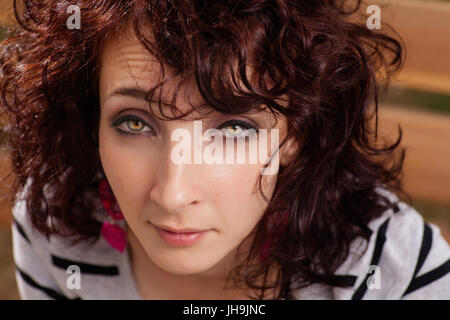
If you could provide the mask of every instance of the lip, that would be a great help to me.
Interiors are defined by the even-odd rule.
[[[169,231],[167,227],[160,227],[153,225],[161,239],[165,242],[170,245],[179,247],[186,246],[190,246],[195,244],[199,242],[209,230],[202,230],[189,228],[181,229],[176,229],[179,231],[184,231],[182,232],[175,232]],[[173,231],[175,229],[169,228]]]
[[[154,225],[156,228],[168,231],[174,233],[197,233],[207,231],[209,230],[189,228],[178,229],[170,227],[155,225]]]

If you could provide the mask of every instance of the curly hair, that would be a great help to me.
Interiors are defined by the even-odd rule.
[[[210,108],[225,114],[239,114],[265,108],[278,115],[283,114],[288,120],[288,137],[302,142],[293,160],[279,170],[275,189],[264,214],[254,231],[255,237],[245,263],[234,268],[229,279],[261,291],[260,299],[268,288],[279,288],[278,298],[293,299],[291,290],[315,283],[337,285],[333,273],[349,254],[350,244],[357,236],[369,241],[371,233],[366,224],[394,205],[376,190],[381,187],[404,193],[400,177],[406,150],[399,148],[402,132],[399,126],[399,138],[393,143],[378,144],[378,97],[382,78],[387,88],[391,76],[402,68],[406,56],[402,40],[379,30],[371,30],[363,23],[351,18],[358,13],[362,1],[316,0],[223,0],[217,1],[191,0],[75,1],[81,11],[81,29],[69,30],[66,25],[70,0],[16,1],[13,8],[19,25],[9,37],[0,44],[1,105],[11,120],[8,143],[12,153],[14,180],[10,200],[30,181],[29,192],[26,197],[27,209],[33,225],[43,233],[77,237],[73,242],[98,239],[101,223],[94,216],[94,203],[99,182],[104,176],[98,152],[99,100],[98,86],[99,54],[105,42],[127,25],[131,25],[142,45],[158,59],[163,75],[165,65],[170,66],[181,77],[193,76],[203,99]],[[250,264],[267,243],[267,239],[272,239],[267,248],[267,256],[257,265]],[[275,265],[281,266],[272,284],[267,279],[268,271]],[[48,223],[49,218],[63,222],[59,227]],[[251,79],[247,78],[246,70],[250,65],[254,72]],[[279,103],[281,95],[287,98],[288,106]],[[246,88],[239,87],[237,79],[241,80]],[[263,276],[264,283],[256,283]]]

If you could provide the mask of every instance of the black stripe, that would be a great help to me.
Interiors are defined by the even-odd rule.
[[[19,267],[15,266],[21,277],[27,284],[37,289],[42,291],[48,295],[50,297],[57,300],[71,300],[67,297],[62,294],[61,294],[50,288],[45,287],[39,284],[35,281],[26,273],[22,271]],[[72,300],[79,300],[80,300],[79,296],[76,298]]]
[[[372,266],[378,265],[386,238],[385,234],[386,234],[387,227],[389,222],[388,218],[380,227],[378,230],[377,235],[375,246],[371,261]],[[352,300],[361,300],[367,290],[367,281],[372,274],[367,274],[364,280],[359,287],[352,296]]]
[[[373,232],[367,225],[362,225],[361,228],[366,234],[367,238],[370,238],[372,236]]]
[[[329,279],[327,279],[329,284],[333,286],[342,287],[353,287],[356,282],[357,278],[356,276],[352,275],[331,275]]]
[[[420,251],[418,259],[415,270],[413,275],[413,279],[414,279],[420,270],[423,265],[430,250],[432,245],[432,231],[430,227],[427,223],[424,223],[424,228],[422,242]]]
[[[402,297],[407,293],[415,279],[417,274],[418,274],[424,263],[428,255],[432,245],[432,231],[429,225],[425,222],[424,223],[423,236],[418,258],[414,272],[411,279],[410,283],[402,296]]]
[[[77,265],[80,269],[82,273],[87,274],[92,274],[110,276],[114,276],[119,275],[119,271],[117,266],[105,266],[89,264],[77,261],[70,260],[52,255],[51,254],[52,262],[56,267],[61,268],[65,270],[71,265]]]
[[[23,238],[30,244],[31,244],[31,242],[25,232],[23,228],[19,222],[14,218],[13,217],[13,221],[16,228]]]
[[[405,292],[402,297],[416,290],[421,288],[442,277],[446,275],[450,272],[450,259],[444,263],[440,266],[418,277],[413,279]]]
[[[397,203],[393,206],[393,212],[394,214],[400,211],[400,209]]]

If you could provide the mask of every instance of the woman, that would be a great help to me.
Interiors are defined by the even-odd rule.
[[[16,277],[22,299],[367,299],[450,298],[449,247],[436,226],[424,222],[420,215],[392,191],[402,192],[399,178],[405,151],[395,158],[401,135],[393,145],[378,145],[376,117],[378,88],[376,75],[389,77],[400,68],[404,60],[402,46],[395,38],[349,20],[361,4],[338,1],[114,1],[80,1],[73,4],[56,0],[34,2],[23,0],[14,6],[19,27],[2,45],[1,66],[2,104],[11,115],[10,138],[16,180],[12,192],[15,197],[13,234]],[[255,154],[254,146],[258,147],[259,162],[248,161]],[[68,27],[79,18],[79,28]]]

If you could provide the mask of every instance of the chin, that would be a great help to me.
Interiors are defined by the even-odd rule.
[[[211,268],[211,266],[206,266],[193,263],[194,264],[183,264],[185,265],[170,263],[172,264],[164,265],[163,267],[165,271],[171,273],[171,274],[182,275],[194,275],[208,272]]]
[[[220,261],[208,260],[203,260],[196,257],[178,257],[170,255],[163,259],[152,259],[157,266],[167,272],[172,274],[181,275],[185,275],[206,274],[209,272],[211,272],[214,267]],[[208,256],[206,253],[204,256]]]
[[[206,268],[206,270],[202,268],[197,268],[193,267],[189,269],[182,269],[178,267],[180,266],[170,265],[172,266],[167,266],[164,270],[169,273],[176,275],[186,275],[186,276],[190,275],[194,275],[202,273],[207,270]]]

